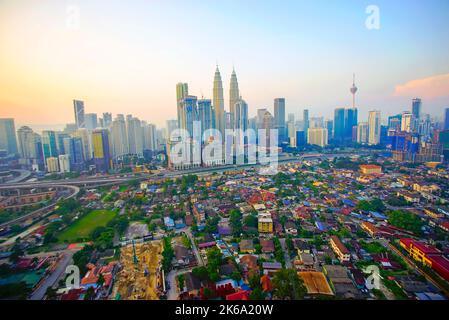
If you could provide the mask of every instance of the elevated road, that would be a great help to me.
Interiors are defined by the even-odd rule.
[[[251,167],[258,168],[265,166],[265,165],[257,163],[258,164],[234,164],[212,167],[201,167],[184,170],[179,170],[166,172],[161,175],[157,174],[145,174],[122,177],[112,176],[107,176],[83,178],[47,181],[40,181],[4,184],[0,185],[0,190],[22,187],[26,188],[59,186],[70,185],[82,187],[86,187],[90,185],[95,186],[101,185],[123,183],[135,180],[142,180],[150,178],[161,178],[159,179],[181,177],[187,174],[197,174],[215,172],[222,172],[232,170],[242,169]],[[331,159],[337,157],[348,156],[348,153],[322,154],[314,153],[316,154],[304,154],[297,156],[280,156],[278,159],[278,164],[300,162],[304,160],[323,159]],[[350,155],[356,154],[359,155],[365,155],[369,152],[358,152],[356,153],[350,153]]]
[[[31,218],[33,219],[36,217],[43,217],[52,212],[54,209],[56,205],[56,200],[55,203],[53,203],[49,205],[31,212],[20,217],[0,224],[0,227],[4,227],[16,224],[18,224]],[[68,196],[62,198],[65,199],[69,199],[75,197],[79,193],[80,189],[79,187],[70,185],[58,185],[59,188],[65,188],[72,191]],[[26,186],[17,186],[19,187],[14,187],[17,188],[30,188]]]

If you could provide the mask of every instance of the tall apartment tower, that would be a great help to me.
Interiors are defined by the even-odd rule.
[[[181,124],[185,123],[185,116],[183,112],[183,108],[182,103],[183,99],[188,95],[188,84],[186,83],[178,83],[176,86],[176,90],[177,108],[177,112],[178,128],[185,128],[181,126],[183,125]]]
[[[380,143],[381,122],[380,111],[371,111],[369,112],[368,125],[369,129],[368,140],[368,144],[371,145],[376,145]]]
[[[215,118],[216,118],[215,122],[216,128],[221,134],[224,139],[225,127],[224,102],[223,95],[223,88],[222,81],[219,69],[217,65],[214,77],[213,90],[213,104],[215,112]]]

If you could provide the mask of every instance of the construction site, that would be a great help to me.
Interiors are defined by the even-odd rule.
[[[118,275],[118,280],[115,285],[113,295],[116,299],[131,300],[158,300],[163,288],[163,278],[161,265],[163,246],[162,241],[154,241],[137,243],[133,241],[132,244],[122,247],[120,260],[121,270]]]

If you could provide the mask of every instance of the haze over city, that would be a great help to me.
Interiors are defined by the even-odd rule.
[[[18,0],[0,2],[0,88],[0,108],[3,117],[14,117],[18,123],[34,126],[73,123],[72,99],[83,99],[88,112],[130,113],[158,125],[165,125],[166,119],[176,119],[175,83],[188,82],[190,94],[212,98],[214,65],[219,64],[224,86],[224,100],[228,101],[229,81],[233,66],[237,73],[241,94],[248,104],[250,117],[255,115],[256,109],[267,107],[272,110],[274,97],[286,97],[286,113],[295,113],[299,118],[303,108],[308,108],[311,114],[332,118],[334,108],[351,105],[350,89],[354,72],[358,89],[356,104],[362,117],[366,119],[369,109],[379,109],[385,117],[409,109],[412,97],[420,97],[423,101],[422,111],[441,118],[449,100],[449,65],[447,61],[449,14],[449,3],[445,1],[409,1],[405,3],[377,0],[380,16],[380,29],[370,30],[365,25],[367,3],[353,1],[337,2],[319,1],[307,2],[243,1],[210,2],[182,1],[134,1],[131,7],[120,1],[44,1],[34,2]]]

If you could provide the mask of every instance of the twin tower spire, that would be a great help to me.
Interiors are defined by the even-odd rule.
[[[216,127],[221,133],[223,137],[226,128],[225,121],[225,114],[223,92],[223,88],[221,76],[219,69],[217,64],[214,77],[213,92],[213,105],[215,109],[215,118]],[[236,74],[234,68],[233,69],[230,81],[229,101],[230,115],[230,122],[232,125],[235,121],[235,104],[239,101],[240,97],[238,83]]]

